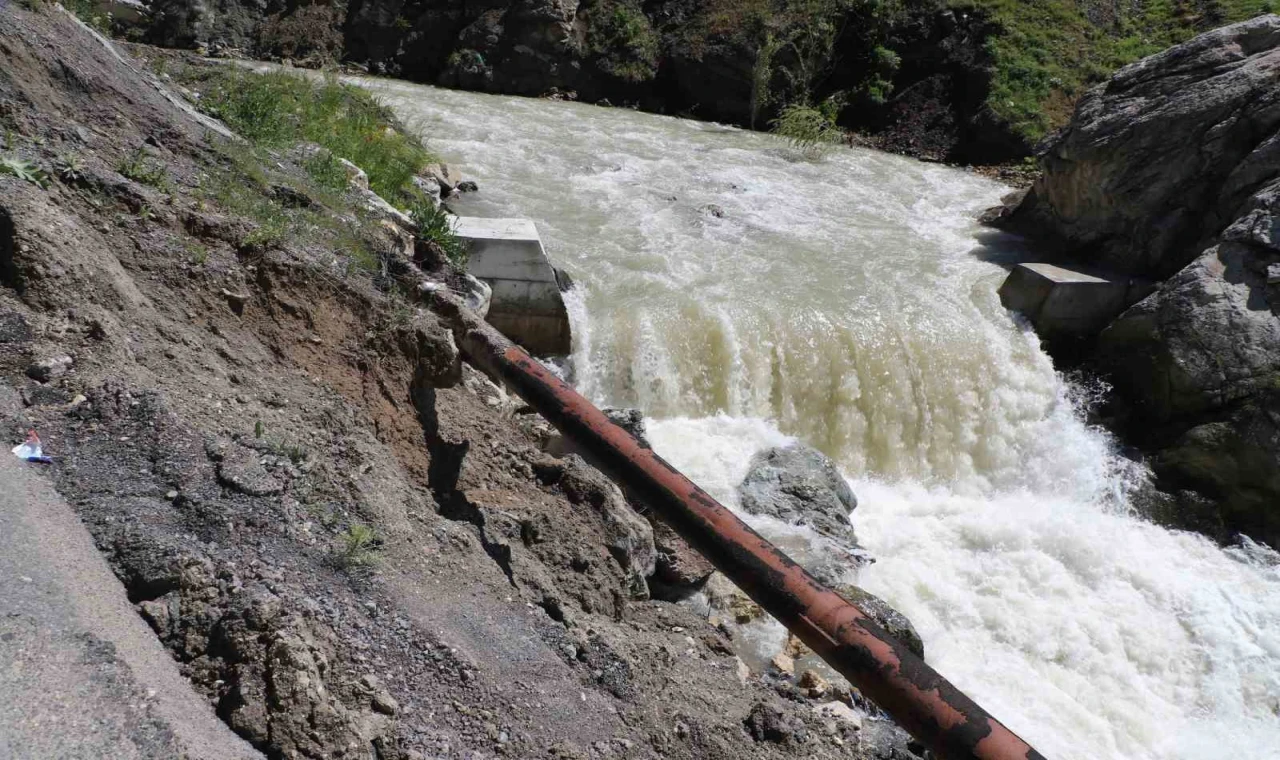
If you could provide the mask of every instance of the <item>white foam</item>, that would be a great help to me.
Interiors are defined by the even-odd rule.
[[[1112,441],[1084,424],[1072,396],[1031,332],[1001,308],[995,291],[1018,241],[988,235],[980,245],[971,218],[1006,190],[977,176],[868,151],[838,151],[825,163],[804,162],[774,137],[623,110],[479,95],[379,81],[375,86],[413,127],[482,187],[455,202],[462,214],[536,218],[550,255],[580,286],[568,301],[575,329],[574,375],[580,389],[600,404],[639,406],[652,416],[649,435],[658,451],[732,508],[751,453],[798,438],[829,452],[850,476],[861,503],[854,526],[878,560],[860,580],[907,614],[921,631],[931,663],[1052,758],[1272,758],[1280,756],[1280,575],[1274,552],[1254,546],[1223,551],[1201,537],[1159,529],[1127,515],[1125,493],[1144,473],[1114,455]],[[810,537],[805,531],[753,518],[756,527],[799,554]]]

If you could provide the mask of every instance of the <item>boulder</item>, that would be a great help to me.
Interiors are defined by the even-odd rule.
[[[1069,126],[1050,144],[1042,160],[1044,174],[1002,225],[1032,235],[1051,238],[1072,253],[1071,260],[1138,276],[1168,277],[1192,261],[1205,247],[1196,243],[1219,233],[1260,182],[1280,170],[1280,25],[1280,16],[1267,15],[1212,31],[1128,66],[1080,98]]]
[[[1121,434],[1148,454],[1156,492],[1142,497],[1152,515],[1224,540],[1239,530],[1265,542],[1280,543],[1280,246],[1280,102],[1280,16],[1268,15],[1210,32],[1127,67],[1080,99],[1071,124],[1047,147],[1042,177],[1000,225],[1049,238],[1075,263],[1164,280],[1158,290],[1124,311],[1099,334],[1091,361],[1113,384],[1113,419]]]
[[[908,618],[880,598],[856,586],[847,584],[834,588],[840,595],[853,604],[882,628],[920,658],[924,659],[924,645],[922,639]]]
[[[753,457],[748,474],[737,489],[742,509],[751,514],[769,516],[793,525],[803,525],[842,543],[856,544],[856,537],[848,516],[857,506],[856,497],[831,460],[819,451],[799,444],[765,450]]]

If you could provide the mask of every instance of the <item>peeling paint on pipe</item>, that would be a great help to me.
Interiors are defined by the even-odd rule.
[[[948,760],[975,758],[983,760],[1043,760],[1042,756],[854,606],[821,583],[637,439],[614,424],[590,402],[444,292],[425,294],[434,310],[448,321],[468,362],[514,391],[564,434],[584,447],[607,475],[630,490],[753,599],[937,755]]]

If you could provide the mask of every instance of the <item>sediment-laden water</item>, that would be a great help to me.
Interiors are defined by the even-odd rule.
[[[533,217],[552,258],[576,279],[574,373],[579,389],[600,404],[639,407],[651,416],[650,434],[659,452],[729,504],[753,452],[797,437],[836,458],[861,501],[852,517],[861,541],[878,560],[856,579],[910,616],[924,638],[929,662],[1051,758],[1280,758],[1280,557],[1262,548],[1222,550],[1202,537],[1158,528],[1129,515],[1125,493],[1144,473],[1115,454],[1112,440],[1083,423],[1077,391],[1058,376],[1033,335],[1000,306],[995,291],[1005,272],[996,262],[1020,255],[1017,242],[983,232],[970,220],[1006,189],[964,172],[863,150],[839,150],[822,162],[805,161],[775,137],[618,109],[471,94],[378,80],[370,84],[445,157],[478,182],[482,191],[453,204],[462,215]],[[806,537],[782,535],[792,547]]]

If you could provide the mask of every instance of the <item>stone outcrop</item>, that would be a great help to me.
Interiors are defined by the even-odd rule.
[[[856,542],[849,515],[857,506],[856,497],[830,459],[816,450],[798,444],[768,449],[753,457],[749,472],[738,489],[742,509],[751,514],[769,516],[790,524],[807,526],[824,535],[851,545]]]
[[[1280,16],[1268,15],[1213,31],[1121,69],[1109,82],[1090,91],[1080,101],[1070,124],[1043,156],[1044,172],[1007,223],[1008,228],[1055,239],[1071,252],[1070,259],[1133,275],[1169,277],[1188,264],[1206,247],[1201,242],[1215,236],[1235,218],[1242,205],[1280,165]]]
[[[1071,125],[1049,148],[1043,162],[1044,175],[1001,225],[1050,239],[1075,261],[1164,280],[1158,291],[1126,310],[1098,335],[1092,362],[1114,383],[1118,429],[1148,453],[1156,478],[1153,513],[1224,540],[1239,531],[1273,544],[1280,543],[1280,246],[1280,52],[1280,16],[1270,15],[1210,32],[1125,68],[1080,101]]]

